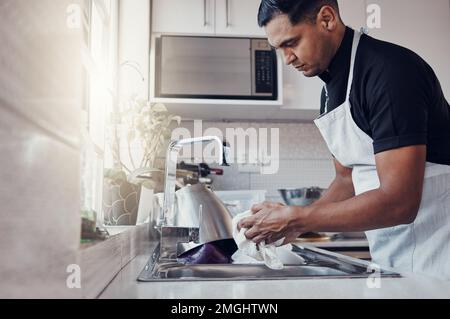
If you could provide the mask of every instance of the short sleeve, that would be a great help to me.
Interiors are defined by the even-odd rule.
[[[390,63],[381,68],[378,75],[374,76],[371,81],[372,92],[366,92],[369,94],[367,100],[369,112],[369,121],[372,135],[374,151],[375,154],[390,150],[413,145],[426,145],[427,141],[427,131],[429,100],[427,89],[426,77],[421,76],[423,68],[416,61],[405,59],[402,61],[394,61],[397,63]]]

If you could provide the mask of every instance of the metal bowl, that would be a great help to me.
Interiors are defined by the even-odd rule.
[[[287,205],[292,206],[306,206],[310,205],[320,198],[323,193],[326,190],[318,187],[312,187],[310,188],[286,189],[280,189],[279,191],[284,200]],[[304,233],[305,237],[300,237],[300,239],[308,240],[310,235],[316,235],[321,240],[329,239],[328,237],[338,236],[343,239],[365,239],[365,232],[344,232],[342,233],[323,233],[325,234],[309,233],[305,234]],[[313,238],[309,241],[318,241]]]
[[[325,190],[321,188],[317,187],[312,187],[310,188],[286,189],[278,189],[281,195],[286,204],[290,206],[306,206],[311,204],[315,201],[319,199]]]

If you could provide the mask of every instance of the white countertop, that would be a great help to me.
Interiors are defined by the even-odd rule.
[[[310,279],[251,281],[166,282],[151,282],[143,283],[136,280],[148,260],[150,253],[150,249],[148,254],[140,255],[130,262],[116,277],[99,297],[103,298],[184,299],[294,299],[311,298],[319,299],[334,298],[350,298],[354,299],[365,298],[406,298],[410,299],[421,298],[450,298],[450,282],[442,281],[417,275],[411,275],[403,274],[405,278],[381,278],[380,288],[369,288],[366,279]]]

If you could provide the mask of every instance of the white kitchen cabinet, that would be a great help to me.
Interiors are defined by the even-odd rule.
[[[152,33],[167,33],[190,34],[198,34],[213,35],[215,31],[215,0],[152,0]]]
[[[260,0],[216,0],[216,29],[215,31],[216,35],[235,36],[255,36],[266,37],[264,29],[259,27],[257,21],[258,10],[261,2]]]
[[[450,38],[448,34],[450,27],[450,6],[448,0],[367,0],[367,4],[378,4],[381,10],[381,28],[377,29],[370,29],[370,35],[376,38],[404,46],[414,51],[427,61],[432,67],[440,81],[442,87],[447,99],[450,99],[450,62],[449,58],[450,46]]]
[[[152,33],[165,33],[178,34],[201,35],[232,36],[265,37],[264,29],[259,27],[257,23],[257,16],[260,0],[154,0],[153,1],[152,13],[153,12]]]

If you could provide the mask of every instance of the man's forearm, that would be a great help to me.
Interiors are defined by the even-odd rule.
[[[331,184],[327,191],[322,195],[322,197],[311,205],[312,206],[322,205],[328,203],[332,203],[344,201],[354,196],[354,189],[352,181],[350,176],[346,178],[341,177],[337,177]]]
[[[290,207],[290,219],[289,224],[297,231],[303,232],[318,231],[340,232],[363,231],[385,228],[405,224],[410,224],[415,220],[421,203],[424,181],[426,154],[426,146],[419,145],[382,152],[376,155],[376,165],[380,183],[380,188],[359,195],[343,201],[322,203],[306,207]],[[337,177],[345,178],[351,176],[350,171],[337,164],[337,168],[341,173]]]
[[[402,199],[394,199],[380,189],[377,189],[351,198],[340,202],[318,204],[306,207],[296,207],[294,213],[296,215],[295,226],[300,232],[320,231],[335,232],[341,232],[364,231],[389,227],[413,222],[407,216],[411,216],[410,212],[404,211],[416,209],[413,207],[405,207],[402,203]]]

